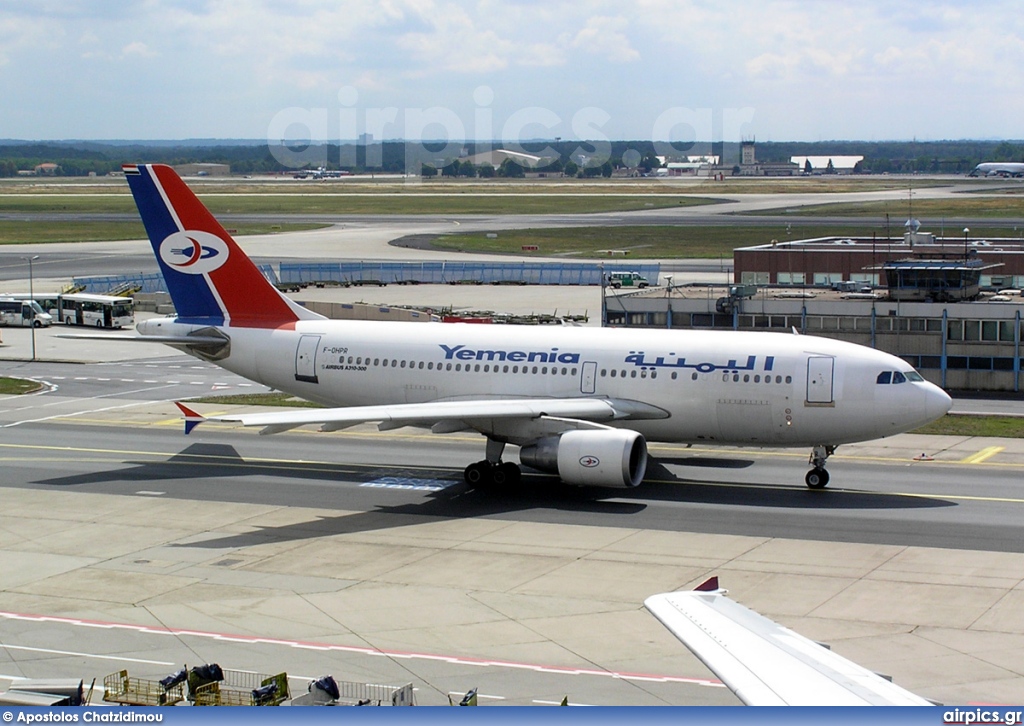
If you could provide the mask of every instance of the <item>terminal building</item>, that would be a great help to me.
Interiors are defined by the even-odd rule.
[[[663,287],[606,297],[604,316],[607,325],[790,332],[843,339],[898,355],[919,370],[926,379],[949,390],[1021,391],[1021,351],[1024,272],[1024,249],[1018,240],[966,240],[948,240],[938,239],[913,229],[901,240],[824,238],[737,249],[734,258],[734,284]]]
[[[916,220],[909,220],[903,238],[855,237],[824,237],[759,245],[734,249],[734,278],[736,283],[804,287],[829,287],[841,281],[861,282],[876,287],[886,284],[886,262],[892,270],[900,264],[957,261],[970,268],[979,270],[978,283],[981,288],[1018,288],[1024,286],[1024,242],[1016,238],[983,238],[972,236],[969,230],[955,237],[941,237],[921,231]]]

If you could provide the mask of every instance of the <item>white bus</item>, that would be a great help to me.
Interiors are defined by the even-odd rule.
[[[44,311],[49,313],[55,322],[61,322],[67,325],[81,325],[119,329],[125,327],[134,325],[134,307],[132,298],[126,297],[80,293],[50,293],[24,293],[5,294],[4,298],[26,301],[35,299]]]
[[[26,327],[47,327],[51,325],[53,317],[43,309],[36,301],[30,299],[24,300],[7,297],[0,299],[0,325]]]
[[[134,310],[132,298],[81,293],[59,295],[57,301],[59,305],[57,319],[67,325],[80,325],[120,329],[134,324]]]

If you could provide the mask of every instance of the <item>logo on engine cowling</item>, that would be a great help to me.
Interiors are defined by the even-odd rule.
[[[600,464],[600,460],[596,457],[588,455],[580,458],[579,461],[580,465],[586,468],[592,468],[596,467]]]

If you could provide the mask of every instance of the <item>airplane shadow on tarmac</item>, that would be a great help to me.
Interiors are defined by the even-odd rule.
[[[242,459],[233,445],[196,443],[164,460],[123,462],[131,466],[36,481],[38,485],[66,487],[100,485],[105,493],[120,484],[133,493],[138,485],[163,484],[169,497],[202,498],[214,501],[252,502],[254,491],[242,486],[218,486],[224,479],[269,478],[335,485],[324,489],[323,509],[343,507],[348,503],[342,492],[348,486],[379,488],[382,481],[399,483],[382,488],[407,489],[399,495],[417,500],[394,505],[377,505],[371,510],[335,516],[319,516],[306,521],[180,545],[191,547],[227,548],[396,528],[436,520],[501,516],[530,511],[533,520],[567,523],[647,527],[651,523],[631,519],[660,503],[724,506],[718,523],[700,521],[699,511],[673,513],[674,526],[685,520],[686,528],[721,531],[727,518],[735,521],[729,527],[753,533],[750,528],[766,518],[763,509],[768,507],[785,516],[817,511],[904,510],[957,506],[948,500],[841,489],[810,490],[803,486],[788,486],[756,481],[729,482],[683,477],[669,470],[666,465],[730,471],[753,467],[754,460],[723,457],[677,457],[650,461],[644,485],[631,489],[566,486],[555,477],[525,469],[521,484],[513,491],[468,490],[462,482],[461,469],[414,469],[399,466],[280,462]],[[286,483],[260,487],[261,503],[296,504]],[[172,482],[185,480],[190,484],[207,480],[211,486],[175,492]],[[440,489],[417,488],[415,482],[429,482]]]

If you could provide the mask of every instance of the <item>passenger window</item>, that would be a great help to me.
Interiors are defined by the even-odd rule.
[[[903,373],[897,371],[893,372],[892,381],[893,384],[898,384],[906,382],[906,378]]]
[[[886,371],[879,374],[876,381],[876,384],[890,384],[891,382],[892,372]]]

